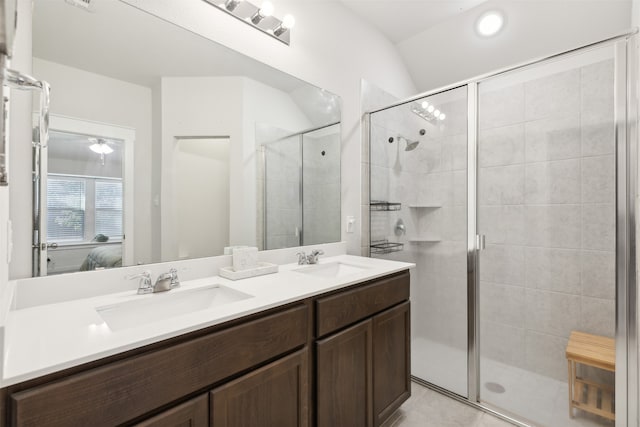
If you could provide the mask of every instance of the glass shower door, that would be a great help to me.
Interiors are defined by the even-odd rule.
[[[485,236],[486,248],[479,253],[480,397],[482,402],[537,425],[551,427],[614,425],[606,416],[613,411],[614,373],[599,369],[579,367],[578,375],[587,383],[597,385],[598,390],[581,385],[569,396],[569,374],[565,350],[572,333],[578,332],[611,339],[615,337],[616,188],[615,184],[614,79],[613,49],[608,47],[540,64],[483,81],[478,88],[478,233]],[[600,416],[581,410],[569,410],[569,398],[600,409]]]
[[[451,90],[374,113],[370,117],[370,198],[370,256],[416,263],[416,269],[411,273],[412,325],[412,376],[466,397],[468,393],[467,378],[467,244],[466,240],[467,216],[467,86]]]

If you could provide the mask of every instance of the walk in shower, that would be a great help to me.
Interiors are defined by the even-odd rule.
[[[256,130],[260,160],[258,164],[258,244],[262,249],[275,249],[340,241],[340,132],[341,126],[339,122],[329,125],[293,134],[270,126],[259,126]]]
[[[553,427],[582,426],[624,426],[637,424],[637,366],[634,207],[637,155],[636,151],[635,36],[625,35],[560,55],[474,79],[368,113],[369,147],[370,256],[416,263],[412,276],[412,375],[417,381],[526,425]],[[579,364],[574,378],[565,351],[573,332],[604,340],[615,339],[615,371]],[[570,401],[581,408],[570,410]]]

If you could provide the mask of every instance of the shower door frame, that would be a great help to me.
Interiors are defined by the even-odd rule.
[[[638,59],[638,28],[628,31],[594,43],[519,64],[419,94],[364,114],[365,129],[370,129],[371,114],[396,107],[447,91],[465,87],[467,88],[467,248],[467,319],[468,394],[466,398],[416,377],[411,376],[413,380],[455,399],[523,427],[529,426],[480,402],[480,375],[479,258],[478,254],[484,244],[482,237],[477,234],[478,154],[478,90],[479,84],[492,78],[528,67],[609,46],[614,52],[614,109],[616,176],[616,309],[615,335],[616,355],[615,390],[616,427],[637,426],[639,421],[638,406],[639,402],[638,311],[638,296],[636,279],[636,214],[635,209],[638,174]],[[370,147],[370,133],[366,132],[366,145]]]

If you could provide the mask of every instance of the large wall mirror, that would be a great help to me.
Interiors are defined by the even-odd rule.
[[[43,245],[33,245],[32,275],[47,275],[221,255],[226,246],[247,245],[270,249],[337,241],[340,237],[340,135],[341,103],[339,97],[122,2],[113,0],[93,0],[89,12],[61,0],[34,3],[33,20],[33,76],[51,83],[50,138],[47,147],[40,150],[39,180],[34,183],[34,233],[41,233]],[[31,241],[35,236],[13,236]]]

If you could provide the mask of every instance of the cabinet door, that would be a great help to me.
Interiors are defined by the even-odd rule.
[[[372,425],[372,362],[371,358],[372,348],[372,320],[367,320],[336,334],[317,342],[317,427],[368,427]]]
[[[209,427],[209,413],[208,396],[205,394],[161,413],[143,422],[135,425],[137,427]]]
[[[374,403],[375,425],[379,427],[410,395],[410,303],[407,302],[388,310],[378,315],[373,318],[373,372],[374,384],[373,397]]]
[[[262,427],[267,426],[290,427],[307,427],[309,402],[308,389],[308,351],[304,349],[254,371],[214,390],[210,393],[211,405],[211,427]]]

